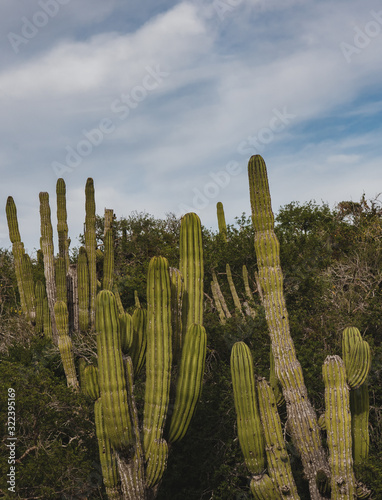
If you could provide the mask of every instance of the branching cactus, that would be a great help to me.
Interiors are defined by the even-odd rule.
[[[287,408],[289,422],[293,441],[301,456],[305,474],[308,480],[312,500],[316,500],[322,498],[317,486],[316,477],[318,470],[327,470],[326,458],[321,442],[321,437],[316,415],[309,400],[300,363],[297,359],[294,345],[290,333],[288,317],[283,291],[283,279],[280,262],[279,243],[274,232],[274,222],[265,163],[261,156],[255,155],[249,161],[248,168],[252,214],[252,219],[255,230],[255,248],[257,260],[259,279],[263,296],[263,303],[274,355],[276,375],[282,386]]]
[[[353,454],[354,464],[360,464],[368,457],[369,449],[369,432],[368,428],[369,406],[369,399],[367,379],[371,364],[370,346],[362,337],[358,329],[354,327],[348,327],[343,331],[342,342],[342,355],[346,368],[347,382],[350,388],[350,406],[352,419],[351,423]]]

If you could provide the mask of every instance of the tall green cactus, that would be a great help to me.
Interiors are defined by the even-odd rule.
[[[66,208],[66,185],[64,179],[58,178],[56,185],[57,209],[57,227],[59,250],[59,256],[64,259],[65,265],[65,274],[67,273],[70,265],[69,258],[69,249],[70,241],[68,237],[67,211]]]
[[[183,330],[185,333],[192,324],[203,324],[203,308],[204,298],[203,281],[204,277],[203,258],[202,236],[200,218],[194,213],[189,213],[184,215],[181,221],[180,236],[180,271],[183,277],[184,282],[183,315]]]
[[[274,232],[274,222],[265,163],[261,156],[257,155],[249,159],[248,170],[253,223],[255,230],[255,248],[259,273],[259,279],[263,295],[263,300],[275,363],[276,375],[282,385],[284,395],[287,405],[288,416],[293,441],[301,456],[305,474],[308,480],[312,500],[320,499],[321,495],[317,488],[316,479],[317,470],[327,470],[325,454],[321,442],[320,432],[316,415],[308,398],[301,367],[297,359],[294,345],[290,334],[288,316],[283,293],[283,279],[280,262],[279,243]]]
[[[163,433],[169,400],[172,353],[171,299],[171,291],[168,261],[162,257],[155,257],[150,260],[147,282],[147,340],[146,363],[146,382],[143,426],[144,436],[143,441],[145,454],[148,461],[157,464],[155,468],[148,464],[148,481],[151,487],[157,477],[157,468],[161,469],[163,465],[162,461],[167,459],[163,437]]]
[[[177,360],[180,352],[181,352],[183,340],[182,308],[184,291],[184,284],[182,275],[178,269],[169,267],[170,274],[171,292],[171,307],[172,329],[173,338],[172,345],[173,358],[174,364]]]
[[[55,262],[55,274],[56,288],[57,300],[65,302],[67,305],[67,291],[66,270],[66,266],[65,261],[63,257],[58,257]]]
[[[104,243],[104,249],[103,272],[103,289],[113,290],[114,268],[114,246],[112,229],[108,229],[105,234]]]
[[[217,214],[219,233],[225,242],[227,241],[227,229],[224,211],[224,208],[222,202],[218,202],[217,205]]]
[[[96,241],[95,218],[96,207],[95,202],[95,198],[94,183],[92,178],[88,178],[86,183],[85,194],[85,247],[88,261],[89,277],[89,299],[90,303],[89,307],[90,315],[90,324],[91,328],[94,328],[95,322],[95,306],[97,291],[96,260]]]
[[[28,310],[25,297],[25,293],[23,283],[23,277],[22,266],[24,251],[24,246],[21,240],[17,217],[17,211],[15,203],[12,197],[8,196],[6,204],[6,214],[9,231],[9,237],[12,244],[12,251],[14,259],[15,271],[18,287],[20,298],[21,308],[24,315],[28,317]]]
[[[346,374],[345,365],[342,359],[338,356],[328,356],[325,361],[323,367],[323,377],[325,385],[325,416],[327,432],[327,439],[329,450],[329,461],[331,472],[331,495],[332,500],[345,500],[355,497],[355,481],[353,469],[351,425],[351,420],[349,394],[349,390],[346,380]]]

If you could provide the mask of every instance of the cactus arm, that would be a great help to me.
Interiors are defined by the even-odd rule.
[[[301,456],[305,474],[308,480],[312,500],[320,499],[322,497],[317,487],[316,476],[318,470],[327,468],[325,453],[322,446],[319,428],[316,415],[308,397],[303,377],[301,366],[297,359],[293,342],[290,334],[288,316],[283,291],[283,279],[280,262],[279,243],[274,232],[274,217],[272,212],[268,181],[265,163],[261,156],[255,155],[249,161],[248,168],[252,214],[252,219],[255,230],[255,247],[261,288],[263,295],[263,303],[272,344],[272,349],[274,356],[276,374],[283,388],[283,392],[287,405],[288,416],[293,441]]]
[[[96,208],[95,203],[94,184],[92,178],[88,178],[86,183],[85,194],[86,198],[85,205],[86,216],[85,217],[85,246],[88,260],[89,278],[90,324],[91,328],[94,328],[95,320],[95,307],[97,291],[96,260],[96,242],[95,219],[95,214]]]
[[[36,324],[35,328],[37,333],[42,333],[44,324],[44,317],[43,302],[45,294],[45,288],[42,282],[38,280],[35,285],[36,308]]]
[[[228,308],[219,284],[217,278],[216,273],[212,271],[212,275],[214,286],[214,287],[216,294],[219,299],[222,308],[227,319],[232,317],[230,312]]]
[[[169,433],[169,442],[173,443],[183,438],[186,433],[194,413],[201,394],[205,362],[207,338],[206,332],[203,326],[199,325],[191,325],[185,336],[177,383],[173,414],[172,415]]]
[[[146,381],[143,426],[143,441],[146,460],[155,462],[164,458],[164,452],[162,442],[163,430],[169,402],[172,350],[171,313],[171,292],[168,261],[162,257],[153,257],[149,265],[147,283],[147,340],[146,363]],[[151,485],[157,470],[149,464],[152,475],[148,480]]]
[[[359,388],[350,391],[350,404],[351,412],[353,456],[354,464],[357,465],[361,463],[368,458],[369,450],[369,399],[368,384],[364,383]]]
[[[182,308],[184,288],[183,278],[179,270],[175,268],[170,268],[171,298],[171,308],[172,328],[173,340],[172,345],[173,359],[173,363],[176,363],[179,355],[182,349],[182,335],[183,331],[182,318]]]
[[[184,215],[181,221],[180,236],[180,271],[184,280],[183,319],[183,330],[185,333],[191,324],[203,324],[203,309],[204,297],[203,282],[204,276],[202,238],[201,225],[199,217],[194,213],[189,213]]]
[[[111,291],[103,290],[97,295],[96,320],[97,343],[99,378],[99,384],[104,418],[107,434],[114,449],[119,450],[130,449],[133,439],[131,421],[129,413],[127,392],[120,340],[119,325],[115,298]]]
[[[227,241],[227,229],[224,211],[224,208],[222,202],[218,202],[217,205],[217,215],[218,223],[219,233],[222,237],[225,242]]]
[[[323,377],[325,385],[325,416],[327,432],[327,440],[329,451],[329,461],[331,472],[331,495],[332,500],[343,500],[355,497],[355,480],[353,470],[351,427],[351,419],[349,397],[349,390],[346,380],[346,375],[345,364],[339,356],[328,356],[325,361],[323,367]]]
[[[130,352],[131,352],[131,357],[134,369],[134,376],[138,376],[142,370],[145,360],[146,351],[147,343],[146,326],[147,322],[147,315],[146,311],[140,308],[134,310],[132,317],[133,335],[133,339]]]
[[[266,473],[262,473],[253,476],[250,483],[250,488],[253,495],[256,500],[282,500],[283,497],[280,493],[275,487],[270,477]]]
[[[244,318],[244,313],[243,313],[239,297],[237,293],[236,288],[233,281],[232,274],[229,264],[227,262],[226,267],[226,272],[227,278],[231,293],[234,303],[236,311]]]
[[[297,490],[293,477],[289,458],[284,441],[280,418],[277,409],[276,401],[271,387],[265,379],[258,380],[258,396],[260,413],[265,439],[265,446],[268,468],[268,472],[276,488],[282,495],[286,495],[291,499],[299,500],[299,496]]]
[[[277,406],[282,406],[285,401],[281,388],[279,381],[277,378],[275,371],[275,366],[273,354],[272,349],[270,351],[270,376],[269,381],[272,388],[276,400]]]
[[[79,324],[79,328],[81,332],[85,332],[88,330],[90,321],[89,314],[89,275],[87,253],[84,247],[81,247],[79,251],[77,267],[78,298],[78,306]]]
[[[124,353],[127,353],[131,348],[133,340],[133,331],[132,318],[130,314],[126,312],[122,313],[124,314],[119,314],[120,333],[121,339],[121,348]]]
[[[216,285],[214,281],[211,281],[211,287],[212,295],[214,300],[215,306],[218,312],[221,325],[226,323],[226,316],[225,314],[217,292]]]
[[[88,395],[91,398],[96,401],[100,398],[100,391],[98,379],[98,368],[93,365],[88,365],[84,367],[83,372],[84,393]]]
[[[57,301],[64,301],[67,305],[67,287],[66,276],[65,261],[63,257],[58,257],[55,262],[55,275],[56,287]]]
[[[252,474],[256,475],[261,474],[264,468],[265,461],[264,452],[264,437],[258,407],[255,382],[253,368],[253,359],[248,346],[243,342],[238,342],[234,344],[231,353],[231,372],[235,409],[236,409],[238,437],[247,468]]]
[[[58,336],[59,334],[58,344],[67,381],[68,386],[78,389],[79,387],[75,366],[73,350],[71,338],[69,337],[68,316],[67,305],[62,301],[57,301],[54,307],[55,317],[56,317]]]
[[[32,264],[29,255],[23,253],[22,260],[23,287],[27,311],[27,315],[30,321],[33,322],[35,321],[36,313],[36,303],[34,285]]]
[[[58,342],[58,335],[54,311],[54,305],[56,301],[55,269],[54,262],[53,231],[51,221],[51,213],[49,203],[49,196],[47,192],[42,192],[39,194],[40,204],[41,234],[41,247],[44,258],[44,269],[46,285],[46,290],[52,327],[52,335],[53,341],[56,345]]]
[[[113,290],[114,261],[114,249],[113,236],[112,229],[108,229],[105,234],[104,244],[105,250],[104,249],[103,272],[103,289]]]

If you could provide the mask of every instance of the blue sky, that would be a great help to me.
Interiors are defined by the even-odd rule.
[[[378,1],[240,0],[147,1],[140,3],[123,0],[3,0],[1,5],[0,84],[1,184],[0,247],[10,248],[5,212],[6,197],[13,196],[17,206],[21,236],[29,253],[39,246],[39,191],[49,191],[55,226],[55,183],[60,176],[66,180],[69,231],[74,247],[84,222],[84,187],[89,176],[95,182],[97,214],[102,215],[105,208],[113,208],[118,218],[141,210],[162,218],[167,213],[197,212],[205,226],[216,229],[216,201],[223,201],[228,223],[244,212],[250,213],[247,163],[250,156],[259,152],[267,163],[274,211],[291,201],[325,201],[331,206],[342,200],[359,200],[363,193],[370,199],[382,192],[381,158],[382,72],[382,6]]]

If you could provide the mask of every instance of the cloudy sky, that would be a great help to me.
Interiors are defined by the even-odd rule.
[[[97,213],[102,215],[105,208],[113,208],[118,218],[138,210],[162,217],[167,213],[197,212],[205,226],[216,229],[216,202],[223,201],[228,222],[245,212],[250,213],[247,166],[250,155],[260,153],[267,162],[274,210],[291,201],[326,201],[332,206],[342,200],[359,200],[363,193],[370,199],[382,191],[381,159],[382,73],[382,7],[379,1],[365,0],[195,0],[185,1],[149,0],[140,3],[127,0],[2,0],[0,10],[0,129],[1,139],[0,160],[1,178],[0,247],[10,247],[5,214],[5,201],[10,194],[16,202],[22,239],[30,253],[39,245],[39,191],[49,191],[55,225],[55,187],[58,176],[66,180],[69,232],[75,246],[84,221],[84,186],[88,177],[95,179]]]

